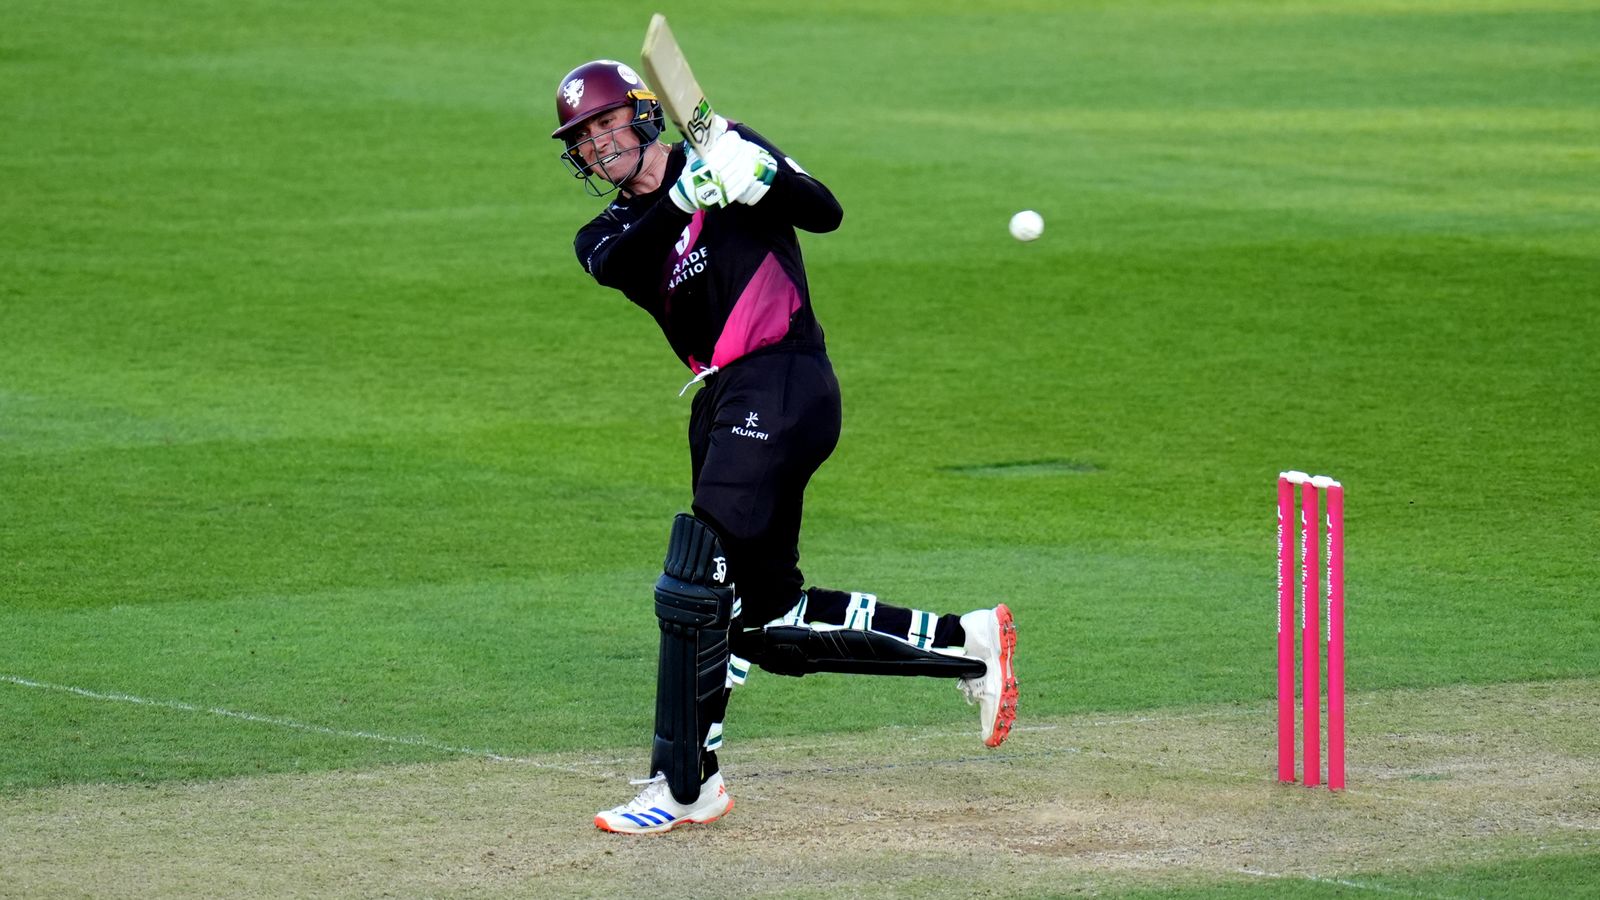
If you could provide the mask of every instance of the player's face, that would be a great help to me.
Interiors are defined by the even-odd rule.
[[[627,107],[621,107],[599,113],[578,125],[571,133],[575,152],[593,173],[614,184],[619,183],[635,170],[634,152],[640,148],[639,136],[631,127],[632,113]]]

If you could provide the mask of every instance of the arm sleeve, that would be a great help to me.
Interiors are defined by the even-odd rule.
[[[627,292],[631,289],[648,288],[659,271],[668,251],[692,217],[682,212],[663,194],[661,199],[628,228],[624,229],[620,221],[609,214],[603,214],[579,231],[574,244],[579,263],[602,285]]]
[[[768,207],[789,224],[797,228],[814,233],[831,232],[839,227],[843,214],[841,206],[826,186],[809,175],[789,167],[793,164],[785,157],[779,157],[779,169],[767,194],[758,205],[758,209]]]
[[[782,221],[799,229],[815,233],[826,233],[838,228],[842,220],[843,212],[841,206],[826,186],[803,169],[790,157],[757,133],[741,124],[736,128],[743,137],[761,146],[772,154],[778,165],[778,170],[766,196],[754,208],[776,216]]]

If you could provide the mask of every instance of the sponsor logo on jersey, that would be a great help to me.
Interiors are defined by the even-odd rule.
[[[708,248],[698,248],[685,255],[675,263],[668,286],[668,290],[673,290],[688,279],[705,271],[707,264]]]
[[[708,249],[695,247],[703,227],[705,210],[697,210],[675,243],[671,269],[662,273],[666,283],[664,290],[670,294],[687,280],[704,272],[708,265]]]

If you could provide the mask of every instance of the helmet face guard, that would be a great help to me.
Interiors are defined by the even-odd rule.
[[[599,110],[561,129],[560,139],[565,143],[565,149],[558,155],[574,178],[583,179],[588,194],[598,197],[606,196],[637,175],[643,164],[645,149],[662,134],[662,110],[654,95],[647,90],[629,91],[629,100],[634,110],[630,120],[599,134],[590,134],[580,139],[573,139],[571,135],[584,121],[625,104],[618,104]],[[582,151],[586,144],[591,151],[590,156],[599,160],[597,139],[601,134],[612,135],[630,128],[640,140],[638,146],[614,154],[607,162],[616,160],[629,153],[636,153],[636,159],[633,168],[628,175],[614,182],[607,178],[603,166],[586,164]]]
[[[616,189],[617,184],[597,175],[591,166],[584,162],[580,149],[586,143],[593,147],[594,134],[575,141],[570,135],[583,123],[606,111],[625,107],[631,110],[631,120],[607,133],[613,133],[623,127],[632,128],[639,141],[640,150],[634,169],[622,182],[631,179],[643,165],[643,148],[656,141],[664,131],[664,114],[656,96],[632,68],[615,60],[596,60],[582,65],[568,73],[560,82],[556,94],[557,129],[550,135],[566,144],[561,157],[575,178],[583,179],[589,193],[601,197]]]

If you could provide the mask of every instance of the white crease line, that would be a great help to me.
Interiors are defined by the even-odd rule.
[[[0,681],[24,687],[62,692],[96,700],[128,703],[193,713],[205,713],[245,721],[336,737],[374,741],[383,743],[417,747],[455,755],[475,756],[498,762],[511,762],[583,775],[591,774],[572,767],[542,762],[528,758],[508,756],[487,750],[454,746],[423,738],[391,736],[372,732],[339,729],[299,722],[291,719],[267,716],[215,707],[203,707],[178,701],[153,699],[118,693],[103,693],[76,687],[34,681],[10,675],[0,674]]]
[[[1442,895],[1428,894],[1366,882],[1360,882],[1347,879],[1321,877],[1314,875],[1307,875],[1269,872],[1262,870],[1247,868],[1237,868],[1238,873],[1272,879],[1303,880],[1318,883],[1335,885],[1357,889],[1409,897],[1424,898],[1428,900],[1452,900]]]
[[[588,777],[609,774],[611,768],[636,762],[634,758],[593,759],[574,765],[564,765],[505,755],[488,750],[455,746],[423,738],[390,736],[373,732],[339,729],[275,717],[214,707],[204,707],[179,701],[152,699],[121,693],[96,692],[83,688],[35,681],[12,675],[0,674],[0,681],[20,686],[55,691],[102,701],[129,703],[191,713],[202,713],[335,737],[417,747],[455,755],[473,756],[499,762],[511,762]],[[837,736],[814,741],[774,746],[757,746],[751,749],[778,753],[849,748],[851,740]],[[880,730],[916,730],[909,738],[915,741],[958,738],[972,733],[968,729],[956,730],[915,729],[905,726],[887,726]],[[1083,727],[1112,727],[1121,725],[1159,723],[1162,717],[1139,716],[1125,719],[1109,719],[1073,724]],[[1042,732],[1059,730],[1060,723],[1018,724],[1013,732]],[[1203,718],[1234,714],[1232,710],[1173,715],[1172,719]],[[982,760],[976,756],[971,759],[920,761],[925,764],[945,764]],[[1072,747],[1051,752],[1083,753],[1082,748]],[[743,761],[743,754],[736,752],[729,757]]]
[[[1212,718],[1253,717],[1259,715],[1261,711],[1242,707],[1215,710],[1159,715],[1145,715],[1116,719],[1100,719],[1082,723],[1098,727],[1109,727],[1139,724],[1162,724],[1174,721],[1194,720]]]
[[[508,756],[487,750],[454,746],[426,739],[333,728],[216,707],[203,707],[178,701],[149,699],[126,694],[96,692],[81,688],[34,681],[0,673],[0,681],[37,689],[50,690],[102,701],[131,703],[185,712],[202,713],[336,737],[423,748],[454,755],[472,756],[499,762],[510,762],[587,777],[615,774],[611,769],[636,762],[634,758],[590,759],[575,765],[555,764],[528,758]],[[1180,719],[1195,719],[1238,714],[1243,711],[1228,710],[1174,715],[1169,717],[1143,716],[1117,720],[1100,720],[1072,725],[1097,727],[1152,723]],[[1171,768],[1172,763],[1073,746],[1046,751],[1043,755],[1086,753],[1135,765]],[[807,743],[760,747],[753,749],[771,752],[849,748],[849,740],[841,736]],[[1352,787],[1348,794],[1418,804],[1453,811],[1464,811],[1451,804]],[[1258,777],[1256,773],[1219,770],[1187,763],[1182,768],[1217,776],[1246,780]],[[912,736],[913,740],[962,737],[970,732],[926,730]],[[951,760],[927,760],[904,763],[943,764],[983,761],[982,755]],[[1063,726],[1056,724],[1017,726],[1016,731],[1053,731]],[[1555,820],[1557,826],[1578,830],[1595,830],[1593,825]],[[1548,819],[1523,816],[1523,824],[1550,824]],[[744,763],[743,754],[736,751],[729,758]],[[1013,758],[1010,753],[997,753],[996,757]],[[886,726],[883,730],[898,730],[904,726]],[[1252,873],[1276,878],[1271,873]],[[774,773],[779,778],[788,773]]]

